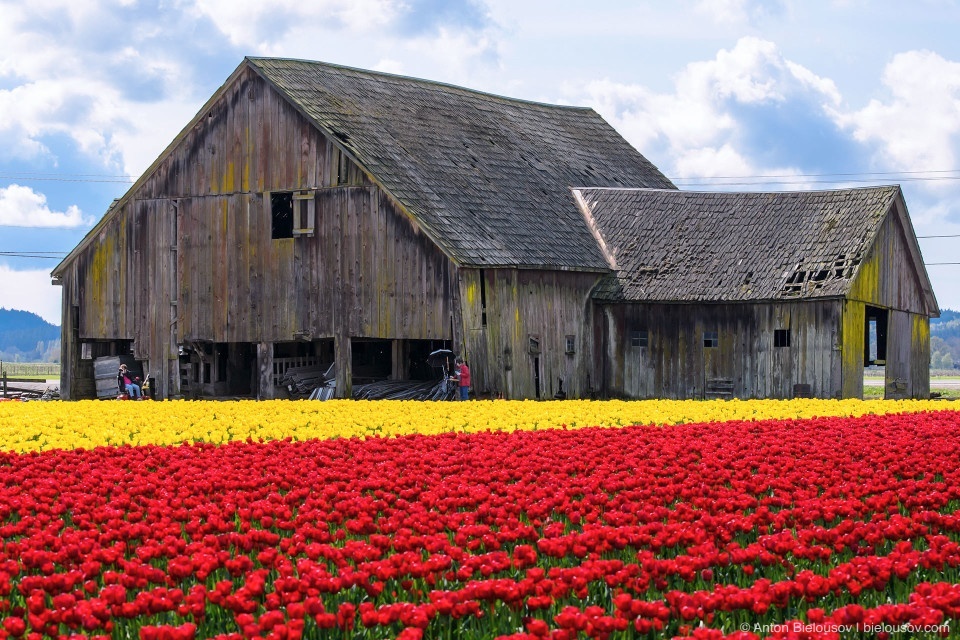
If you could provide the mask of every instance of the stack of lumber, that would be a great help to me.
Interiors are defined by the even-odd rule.
[[[280,380],[281,386],[285,388],[292,398],[307,398],[313,390],[324,385],[330,378],[332,367],[325,367],[293,367],[286,370]]]

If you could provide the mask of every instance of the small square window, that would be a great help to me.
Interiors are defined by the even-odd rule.
[[[531,334],[529,337],[529,353],[534,355],[541,354],[540,343],[540,336]]]
[[[774,347],[776,348],[791,347],[791,335],[789,329],[776,329],[774,332]]]
[[[630,333],[630,343],[631,347],[647,347],[649,339],[648,332],[647,330],[632,330]]]
[[[566,335],[565,340],[565,345],[566,353],[569,354],[575,353],[575,335]]]
[[[705,331],[703,334],[703,346],[706,348],[717,348],[719,344],[718,332],[714,331]]]

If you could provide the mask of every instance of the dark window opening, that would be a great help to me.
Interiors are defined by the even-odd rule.
[[[774,348],[791,347],[791,336],[790,329],[776,329],[774,332]]]
[[[271,203],[272,239],[293,238],[293,196],[292,192],[278,192],[270,194]]]
[[[211,364],[209,361],[203,363],[203,383],[207,384],[211,383]]]
[[[866,310],[865,335],[865,366],[876,365],[885,365],[887,340],[888,310],[867,306]]]
[[[480,289],[481,313],[481,326],[486,328],[487,324],[486,296],[485,275],[484,269],[479,271]]]
[[[644,348],[648,346],[649,338],[647,330],[632,330],[630,333],[630,343],[631,347],[639,347]]]
[[[565,335],[565,353],[570,354],[575,353],[575,335]]]
[[[703,346],[706,348],[717,348],[719,344],[718,332],[714,331],[705,331],[703,334]]]

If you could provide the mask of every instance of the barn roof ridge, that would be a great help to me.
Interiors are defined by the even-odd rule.
[[[683,188],[676,189],[649,187],[602,187],[572,186],[571,190],[582,191],[614,191],[631,192],[635,191],[646,192],[661,192],[678,193],[699,195],[716,194],[742,195],[761,194],[771,195],[776,194],[790,194],[797,193],[802,194],[848,192],[882,189],[899,189],[901,185],[894,183],[888,184],[864,185],[845,187],[806,189],[784,189],[756,191],[752,190],[738,190],[734,191],[724,190],[700,189],[696,190]]]
[[[246,56],[245,60],[255,63],[259,61],[273,61],[297,63],[327,67],[364,75],[381,77],[383,79],[418,83],[443,89],[451,89],[482,97],[514,103],[558,109],[578,111],[596,111],[591,107],[587,106],[559,104],[550,102],[513,97],[493,92],[480,90],[453,83],[429,79],[411,75],[368,69],[330,62],[296,58],[265,56]]]

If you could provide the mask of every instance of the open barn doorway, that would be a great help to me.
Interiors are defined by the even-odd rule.
[[[889,310],[877,307],[866,306],[864,320],[864,393],[863,398],[885,397],[887,393],[886,386],[886,365],[888,346],[888,334]]]

